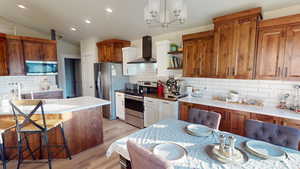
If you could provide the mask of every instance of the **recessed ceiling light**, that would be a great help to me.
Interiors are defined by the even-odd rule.
[[[70,30],[72,31],[76,31],[78,30],[74,27],[71,27]]]
[[[21,4],[17,4],[17,8],[18,7],[22,9],[26,9],[26,6],[25,6]]]
[[[85,23],[90,24],[92,22],[89,20],[85,20]]]
[[[111,13],[114,11],[110,8],[106,8],[106,10],[105,8],[106,12]]]

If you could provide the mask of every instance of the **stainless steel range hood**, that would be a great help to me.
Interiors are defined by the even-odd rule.
[[[154,58],[152,58],[152,37],[150,36],[144,36],[143,38],[143,42],[142,46],[143,50],[142,52],[143,54],[142,58],[138,58],[134,60],[127,63],[128,64],[134,64],[151,63],[156,63],[156,59]]]

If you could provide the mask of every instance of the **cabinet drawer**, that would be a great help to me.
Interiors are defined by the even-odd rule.
[[[33,95],[35,100],[36,99],[62,99],[63,97],[63,91],[48,91],[50,92],[34,93]],[[22,94],[22,98],[25,99],[31,99],[31,94]]]
[[[130,124],[139,128],[144,128],[144,119],[139,118],[135,116],[129,115],[131,114],[126,113],[125,116],[125,121]]]
[[[126,108],[125,112],[126,110],[126,114],[130,114],[128,115],[134,116],[138,118],[144,118],[144,113],[136,111]]]

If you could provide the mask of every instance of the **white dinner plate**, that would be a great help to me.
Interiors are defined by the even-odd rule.
[[[285,153],[283,150],[276,146],[269,143],[268,143],[261,141],[251,140],[246,142],[246,148],[251,151],[249,152],[252,153],[255,155],[259,156],[259,157],[267,159],[272,158],[277,158],[281,159],[285,157]]]
[[[211,135],[213,131],[214,130],[210,128],[202,125],[192,124],[191,124],[186,127],[186,128],[189,134],[195,135],[196,136],[205,137]]]
[[[167,160],[172,161],[180,159],[186,155],[186,152],[184,148],[176,144],[172,143],[163,143],[165,144],[160,144],[155,146],[153,150],[153,153],[158,156]]]

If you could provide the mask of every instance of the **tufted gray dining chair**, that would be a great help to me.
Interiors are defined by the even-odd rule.
[[[130,156],[132,169],[173,169],[173,167],[170,162],[163,159],[153,154],[153,153],[146,149],[137,145],[137,144],[129,140],[127,143],[127,148]]]
[[[285,126],[278,125],[270,123],[263,122],[255,120],[247,120],[245,126],[246,137],[271,143],[277,145],[298,150],[298,147],[300,139],[300,130],[298,129]]]
[[[215,129],[219,129],[220,122],[221,118],[221,115],[219,113],[208,111],[198,109],[194,108],[189,109],[188,122],[195,123],[207,126],[208,127]]]

